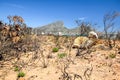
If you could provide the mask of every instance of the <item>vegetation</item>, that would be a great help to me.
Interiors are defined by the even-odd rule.
[[[114,11],[115,12],[107,13],[106,16],[105,14],[103,19],[104,27],[105,37],[108,43],[109,48],[113,48],[112,43],[111,45],[111,40],[114,35],[115,32],[114,29],[115,22],[114,21],[116,18],[120,16],[120,14],[119,13]]]
[[[58,55],[59,58],[63,58],[68,55],[65,53],[61,53],[59,54]]]
[[[25,73],[23,72],[19,72],[18,75],[18,77],[24,77],[25,75]]]
[[[116,54],[112,53],[110,53],[109,56],[111,58],[115,58],[116,56]]]
[[[19,53],[21,52],[25,52],[32,49],[31,48],[32,46],[32,48],[36,47],[31,45],[31,46],[30,45],[30,43],[34,42],[33,41],[33,39],[31,39],[31,36],[29,40],[26,36],[26,35],[30,35],[31,33],[31,28],[28,28],[24,22],[24,19],[20,16],[14,15],[16,16],[9,16],[7,17],[9,21],[9,24],[5,23],[4,24],[1,20],[0,23],[0,47],[1,45],[0,50],[0,61],[1,59],[2,61],[4,56],[4,60],[8,60],[12,59],[14,58],[12,57],[17,58],[19,59],[20,55]],[[14,54],[15,54],[14,56],[10,56]],[[28,48],[30,47],[30,49]]]
[[[120,38],[120,31],[117,32],[117,36],[116,41],[119,42],[119,43],[114,43],[119,46],[118,47],[114,46],[113,45],[112,41],[113,41],[111,36],[109,36],[109,32],[112,27],[113,29],[114,22],[112,22],[118,15],[115,13],[111,13],[113,14],[105,15],[104,18],[104,29],[105,33],[104,37],[107,38],[104,40],[98,39],[102,42],[98,43],[101,45],[94,44],[97,45],[89,48],[91,49],[74,49],[72,48],[74,40],[76,37],[72,36],[72,37],[67,35],[61,36],[53,35],[48,38],[48,35],[36,35],[31,34],[31,29],[29,28],[28,30],[27,28],[22,17],[18,16],[8,16],[9,22],[9,24],[6,24],[0,21],[0,47],[0,61],[2,64],[0,67],[0,68],[4,68],[4,64],[7,64],[3,62],[5,61],[9,61],[10,63],[12,62],[15,67],[14,66],[14,71],[20,72],[17,74],[17,78],[24,77],[25,75],[26,74],[20,70],[31,66],[36,68],[43,67],[40,69],[45,69],[44,71],[46,71],[46,69],[51,68],[51,64],[53,65],[52,67],[60,69],[61,73],[60,79],[58,80],[74,80],[78,79],[83,80],[83,79],[88,80],[90,80],[92,73],[95,67],[96,68],[105,64],[106,66],[107,64],[106,68],[110,65],[113,69],[115,69],[114,66],[111,66],[113,63],[111,62],[113,58],[116,60],[117,52],[120,52],[119,50],[120,50],[119,44],[120,42],[118,41]],[[85,36],[87,35],[89,31],[93,30],[91,26],[93,25],[87,25],[90,23],[76,21],[76,22],[80,28],[80,35],[77,36]],[[105,56],[106,55],[101,55],[101,53],[95,51],[100,50],[101,50],[106,54],[110,52],[105,52],[102,50],[107,50],[109,49],[108,47],[112,48],[113,47],[114,47],[114,48],[113,51],[116,50],[115,54],[111,52],[106,58],[105,60],[109,60],[107,63],[107,61],[103,61],[104,58],[99,57],[101,56]],[[76,65],[78,66],[78,70],[83,69],[85,69],[81,71],[83,72],[81,76],[75,69],[72,73],[68,71],[71,67],[72,69],[71,64],[72,66]],[[5,73],[9,72],[7,71],[3,73],[2,71],[0,74],[0,78],[2,77],[1,73],[2,74],[6,76]],[[18,41],[14,40],[14,37],[20,38]],[[84,65],[79,67],[78,65],[81,65],[82,62],[85,63],[85,67]],[[65,52],[61,53],[59,53],[60,51],[59,49],[61,49]],[[59,73],[59,70],[57,71],[53,69],[52,70],[57,72],[54,73]],[[76,57],[76,53],[81,55],[78,56],[80,57]],[[12,29],[15,30],[15,34],[14,31],[12,33]],[[58,52],[59,54],[55,54],[55,52]],[[89,64],[92,60],[93,62],[90,64]],[[90,65],[86,66],[87,63],[86,62]],[[32,75],[33,77],[31,78],[34,78],[34,75]],[[114,31],[111,33],[114,34]],[[85,60],[85,61],[81,61],[81,60]],[[107,58],[110,58],[110,61],[109,59]],[[96,63],[96,65],[93,64]],[[48,72],[44,73],[46,74]],[[35,74],[37,75],[36,77],[39,75]],[[106,40],[107,42],[104,41]],[[100,55],[97,54],[99,53]],[[1,79],[4,80],[6,79]],[[109,21],[110,19],[110,23]],[[106,45],[107,43],[107,47]],[[54,49],[53,47],[54,45]],[[78,62],[79,60],[79,64]]]
[[[92,26],[89,22],[85,22],[80,20],[75,20],[75,21],[79,27],[79,31],[81,36],[86,36],[89,32],[89,31],[93,30],[91,26]]]
[[[58,52],[59,50],[59,48],[53,48],[52,52]]]
[[[19,71],[20,70],[18,66],[16,66],[14,70],[15,71]]]

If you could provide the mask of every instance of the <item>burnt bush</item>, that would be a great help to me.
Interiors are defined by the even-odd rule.
[[[24,24],[24,19],[22,17],[18,16],[14,15],[16,16],[9,16],[7,17],[9,21],[9,24],[4,23],[0,22],[0,60],[9,60],[14,58],[18,58],[18,60],[21,54],[22,53],[26,53],[28,51],[36,51],[34,50],[38,49],[38,40],[35,35],[33,35],[31,34],[32,28],[26,26],[25,22]]]

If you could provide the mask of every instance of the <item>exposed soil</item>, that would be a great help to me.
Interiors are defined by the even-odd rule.
[[[110,49],[103,43],[98,44],[92,47],[88,50],[83,50],[79,52],[80,54],[81,55],[77,56],[76,55],[78,51],[77,49],[73,49],[71,48],[73,40],[76,38],[74,37],[59,37],[57,38],[53,36],[40,36],[36,38],[39,39],[39,43],[36,43],[39,45],[39,49],[35,51],[29,51],[22,53],[19,59],[15,58],[12,59],[8,61],[5,61],[1,60],[0,63],[0,80],[17,80],[17,74],[21,71],[25,73],[25,77],[24,77],[18,80],[21,80],[64,80],[120,80],[120,51],[119,49],[120,41],[118,41],[116,42],[118,46],[113,48],[114,49]],[[59,57],[58,54],[60,54],[64,53],[68,55],[62,58]],[[52,49],[56,47],[60,48],[58,52],[53,52]],[[20,70],[19,71],[15,71],[15,67],[18,66]]]

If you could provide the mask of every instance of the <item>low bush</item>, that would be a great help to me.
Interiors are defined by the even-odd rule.
[[[18,77],[24,77],[25,75],[25,73],[23,72],[19,72],[18,75]]]
[[[58,52],[59,50],[59,48],[53,48],[52,52]]]
[[[65,53],[61,53],[59,54],[58,55],[59,58],[63,58],[68,55]]]
[[[17,65],[14,69],[14,71],[19,71],[20,70],[18,66]]]
[[[111,58],[115,58],[116,56],[116,54],[110,53],[109,56]]]

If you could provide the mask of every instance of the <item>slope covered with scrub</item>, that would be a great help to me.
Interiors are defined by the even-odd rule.
[[[72,49],[73,39],[74,41],[75,37],[57,36],[39,36],[33,35],[31,36],[27,36],[27,40],[21,48],[20,45],[21,44],[23,43],[16,43],[16,46],[19,46],[19,51],[17,52],[13,52],[17,50],[9,50],[14,51],[9,53],[14,53],[14,55],[18,55],[16,54],[19,53],[19,56],[15,57],[10,55],[6,58],[13,57],[8,60],[7,59],[3,60],[0,61],[0,80],[15,80],[19,79],[17,77],[18,73],[22,71],[23,73],[24,71],[25,75],[23,78],[26,80],[120,80],[120,49],[119,44],[120,46],[120,41],[116,41],[116,46],[112,48],[114,49],[109,49],[109,47],[107,47],[107,44],[103,44],[106,42],[103,40],[98,40],[103,42],[101,43],[99,43],[92,47],[88,50],[79,50],[80,55],[76,57],[76,53],[79,51],[76,49]],[[54,52],[54,48],[56,48],[59,50],[55,51]],[[16,68],[17,66],[17,70]]]

